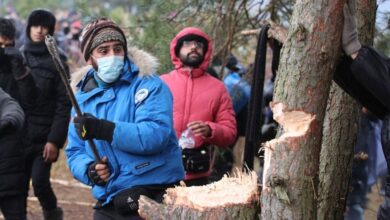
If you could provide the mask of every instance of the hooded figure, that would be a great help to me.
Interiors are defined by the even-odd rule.
[[[210,39],[204,32],[197,28],[192,27],[188,27],[179,32],[171,42],[170,47],[171,60],[174,65],[175,69],[169,73],[161,76],[161,78],[169,87],[173,95],[174,101],[173,105],[174,125],[177,137],[181,138],[182,134],[187,134],[188,128],[194,135],[194,149],[183,149],[183,157],[193,159],[183,161],[186,171],[186,181],[187,185],[203,185],[208,183],[208,178],[211,174],[212,160],[212,144],[221,147],[227,147],[236,141],[236,124],[235,115],[229,95],[223,83],[206,72],[212,55],[212,43]]]

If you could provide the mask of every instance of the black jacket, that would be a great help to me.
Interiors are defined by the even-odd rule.
[[[48,51],[44,42],[38,43],[34,43],[26,37],[25,45],[21,49],[21,51],[34,79],[36,85],[39,89],[39,94],[34,110],[27,111],[28,117],[28,137],[34,145],[38,144],[43,146],[47,142],[51,142],[62,148],[66,139],[69,120],[70,115],[71,105],[66,92],[65,87],[56,68],[51,56]],[[67,67],[65,54],[61,53],[61,58],[65,67]]]
[[[22,132],[19,130],[23,127],[24,117],[25,117],[22,109],[15,99],[11,98],[7,93],[0,89],[0,120],[4,120],[4,118],[12,119],[14,126],[20,131],[5,134],[4,133],[0,134],[0,196],[21,195],[26,193],[26,180],[24,171],[25,165],[24,148],[21,142]]]
[[[334,76],[335,82],[343,89],[364,106],[377,116],[382,119],[388,114],[390,114],[390,59],[376,51],[375,49],[368,47],[364,47],[359,50],[358,55],[355,60],[349,58],[345,58],[338,67]]]

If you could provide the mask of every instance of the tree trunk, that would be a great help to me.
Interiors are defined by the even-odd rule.
[[[168,189],[164,197],[164,204],[160,204],[142,195],[139,201],[139,215],[145,219],[172,220],[190,219],[205,220],[234,220],[239,219],[246,220],[257,219],[258,215],[258,203],[259,193],[256,174],[253,170],[250,174],[244,174],[238,172],[229,177],[225,176],[219,181],[203,186],[179,187]]]
[[[331,88],[326,115],[325,114],[323,137],[320,162],[320,174],[318,208],[318,219],[344,219],[343,213],[344,213],[351,174],[352,163],[358,125],[359,106],[349,95],[342,91],[334,82]],[[375,25],[376,0],[358,0],[357,9],[357,16],[360,42],[364,45],[372,45]]]
[[[359,108],[357,104],[349,95],[345,93],[333,82],[331,89],[326,116],[325,115],[322,148],[320,162],[320,174],[318,208],[318,219],[343,219],[344,208],[346,203],[346,199],[351,173],[354,145],[355,145]]]
[[[295,5],[287,40],[283,47],[274,94],[273,110],[275,119],[280,123],[283,129],[280,137],[265,144],[265,156],[263,186],[261,201],[262,219],[316,219],[317,199],[317,192],[316,188],[318,181],[319,159],[321,145],[322,127],[330,85],[335,68],[337,58],[340,54],[340,46],[342,23],[342,11],[345,0],[322,0],[310,1],[298,0]]]

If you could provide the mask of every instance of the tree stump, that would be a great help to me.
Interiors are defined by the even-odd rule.
[[[191,186],[193,187],[180,186],[168,189],[164,197],[163,205],[158,203],[145,196],[141,196],[139,202],[139,213],[142,218],[150,220],[159,219],[173,220],[177,219],[216,220],[220,219],[227,220],[247,219],[250,220],[258,218],[259,208],[259,192],[256,173],[253,171],[245,174],[237,172],[229,177],[225,175],[220,181],[203,186]]]

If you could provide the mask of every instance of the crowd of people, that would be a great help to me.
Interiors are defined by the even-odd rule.
[[[28,15],[23,31],[17,30],[15,19],[0,18],[0,210],[6,219],[26,219],[27,197],[31,179],[34,193],[40,203],[45,220],[63,219],[63,210],[58,204],[50,183],[50,171],[66,141],[65,151],[70,172],[79,181],[89,186],[96,201],[93,218],[98,220],[109,219],[141,219],[137,212],[139,195],[145,195],[158,202],[162,202],[165,190],[184,182],[188,187],[209,184],[215,161],[215,148],[230,149],[237,141],[239,136],[246,135],[243,131],[251,89],[244,76],[247,71],[233,55],[229,57],[226,67],[228,72],[222,80],[208,69],[213,56],[213,41],[205,32],[195,27],[184,28],[172,39],[169,52],[174,69],[168,73],[157,75],[158,62],[156,58],[143,50],[128,47],[127,37],[120,26],[108,18],[97,18],[82,26],[78,13],[69,13],[67,19],[58,20],[53,13],[45,9],[35,9]],[[335,76],[335,81],[364,106],[365,117],[371,120],[383,120],[382,138],[381,143],[389,167],[390,149],[389,142],[390,84],[388,68],[389,59],[371,48],[361,46],[357,38],[354,12],[346,6],[343,36],[343,49],[349,57],[343,64],[344,72]],[[73,92],[82,114],[78,113],[71,105],[65,85],[45,44],[46,35],[55,35],[59,48],[59,55],[67,76],[74,88]],[[390,219],[390,179],[389,174],[384,184],[385,202],[380,208],[377,219]],[[272,119],[272,113],[264,103],[264,133],[268,132],[270,138],[276,135],[276,125]],[[273,76],[267,81],[264,96],[265,103],[272,100]],[[350,198],[349,210],[361,212],[359,199]],[[362,119],[361,144],[371,127],[363,125]],[[363,193],[367,192],[368,178],[365,178]],[[86,66],[73,74],[74,67]],[[378,142],[378,134],[371,137]]]

